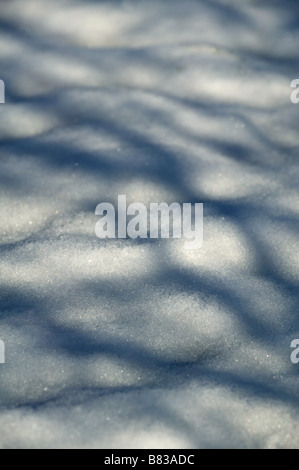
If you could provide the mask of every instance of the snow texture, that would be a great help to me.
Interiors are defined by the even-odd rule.
[[[290,362],[290,341],[299,337],[298,296],[299,264],[299,132],[299,106],[290,103],[291,81],[299,76],[299,5],[297,0],[197,0],[147,1],[12,0],[0,3],[1,78],[6,84],[6,103],[1,105],[0,138],[1,289],[0,338],[5,344],[6,363],[0,365],[0,448],[299,448],[298,366]],[[204,202],[204,244],[200,250],[186,251],[181,240],[99,240],[95,235],[95,207],[102,202],[116,203],[118,194],[126,194],[129,202]]]

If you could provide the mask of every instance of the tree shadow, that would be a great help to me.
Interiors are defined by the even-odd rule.
[[[41,197],[44,183],[43,176],[49,173],[47,190],[48,198],[60,175],[72,173],[76,165],[78,193],[87,178],[98,178],[123,193],[123,185],[138,182],[141,192],[144,185],[151,183],[162,192],[166,189],[177,197],[177,202],[203,202],[207,215],[220,221],[224,218],[237,229],[252,250],[254,259],[258,260],[251,275],[266,281],[293,303],[286,310],[287,319],[282,329],[272,329],[252,311],[251,299],[227,282],[224,275],[179,265],[157,241],[125,241],[126,246],[138,247],[143,245],[150,250],[155,269],[148,274],[133,280],[114,278],[86,280],[84,273],[67,288],[57,282],[48,295],[46,289],[38,293],[29,286],[3,279],[0,320],[5,324],[18,325],[26,320],[33,331],[41,333],[35,342],[42,355],[52,351],[64,358],[111,357],[152,376],[145,385],[95,387],[94,394],[134,391],[143,387],[173,387],[195,380],[239,390],[245,396],[257,396],[266,403],[270,399],[298,410],[296,392],[264,381],[227,372],[214,371],[213,361],[231,353],[215,351],[213,343],[194,359],[184,360],[172,358],[128,337],[105,332],[106,325],[99,323],[104,333],[67,325],[57,320],[57,312],[76,307],[71,292],[91,301],[93,307],[103,299],[113,304],[111,310],[117,317],[117,332],[126,331],[127,315],[123,314],[146,289],[155,289],[167,298],[175,292],[202,298],[216,298],[219,305],[230,311],[241,326],[247,341],[271,345],[282,336],[295,333],[299,326],[296,304],[299,299],[298,279],[285,269],[280,269],[279,260],[273,250],[266,231],[257,234],[253,221],[268,220],[282,232],[286,230],[298,238],[299,222],[295,210],[280,214],[263,202],[263,195],[253,189],[249,196],[237,192],[236,197],[208,194],[198,178],[194,184],[193,174],[214,177],[219,170],[213,155],[220,154],[223,160],[244,165],[244,184],[249,166],[266,176],[273,163],[271,156],[278,146],[264,128],[249,117],[249,111],[256,116],[262,111],[258,107],[226,102],[205,102],[197,97],[183,97],[178,89],[167,91],[118,85],[94,86],[81,84],[74,87],[85,93],[87,103],[66,98],[63,81],[59,91],[32,98],[12,87],[7,87],[7,101],[12,104],[28,103],[34,108],[55,117],[57,124],[38,136],[15,138],[4,136],[1,140],[1,185],[6,196],[15,195]],[[230,141],[218,130],[213,138],[178,120],[175,111],[180,115],[193,113],[202,118],[238,119],[245,124],[252,139],[241,143]],[[31,242],[55,241],[54,251],[60,246],[59,238],[54,236],[47,220],[41,230],[23,238],[0,244],[1,257],[10,259],[13,265],[26,272],[26,263],[38,264],[44,255],[35,255],[25,250]],[[235,53],[240,56],[245,54],[284,77],[299,64],[296,57],[285,58],[273,53],[249,50],[236,46]],[[52,47],[39,34],[23,32],[20,22],[1,19],[0,26],[2,32],[11,36],[14,41],[40,53]],[[173,410],[159,406],[148,408],[155,420],[161,419],[171,428],[177,427],[196,445],[193,428],[183,416]],[[250,27],[253,20],[246,15],[212,1],[201,1],[197,4],[213,12],[218,21],[226,21],[231,25]],[[153,70],[173,71],[172,60],[147,51],[145,60],[140,51],[126,51],[125,56],[133,67],[144,67],[145,62]],[[91,149],[86,141],[79,147],[71,137],[83,128],[89,129],[87,135],[104,137],[119,142],[124,158],[115,158],[115,147],[110,151],[95,145]],[[61,62],[63,56],[101,75],[101,66],[93,63],[95,55],[91,53],[75,55],[73,47],[64,45],[62,51],[53,49]],[[85,194],[73,201],[72,209],[91,214],[99,202],[93,194],[89,197]],[[5,60],[7,80],[19,69],[17,54]],[[137,33],[153,26],[145,17],[132,32]],[[145,303],[141,316],[146,329],[150,303]],[[95,242],[86,235],[79,239],[93,251]],[[12,156],[17,167],[15,173],[10,173],[6,164]],[[78,238],[70,237],[70,254],[77,249]],[[23,166],[29,162],[33,170],[20,178]],[[254,142],[259,142],[267,155],[257,155]],[[289,31],[298,31],[298,20],[288,23]],[[74,132],[64,140],[59,134],[60,129]],[[149,128],[139,127],[138,115],[143,117]],[[113,99],[117,105],[112,116],[108,102]],[[32,400],[27,406],[37,407],[45,402]],[[294,151],[293,145],[289,144],[277,151]],[[189,146],[196,149],[197,158],[189,156]],[[43,81],[45,70],[38,76],[37,70],[33,73],[39,81]],[[168,141],[168,133],[178,139],[175,143]],[[207,170],[207,152],[210,156],[211,168]],[[230,424],[227,420],[222,425],[226,433]],[[236,266],[234,276],[243,275]],[[282,2],[274,2],[278,8],[284,8]],[[153,125],[160,126],[162,133],[156,131]],[[41,180],[36,179],[36,170],[40,172]],[[296,8],[296,2],[284,2]],[[19,399],[26,406],[26,396]],[[99,259],[102,245],[98,241]],[[232,175],[230,185],[236,184]],[[114,5],[122,2],[104,2]],[[148,102],[152,99],[156,100],[154,105]],[[291,164],[298,170],[296,161]],[[65,261],[61,260],[62,271]]]

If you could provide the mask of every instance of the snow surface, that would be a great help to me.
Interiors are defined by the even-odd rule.
[[[299,76],[299,5],[297,0],[203,0],[141,1],[11,0],[0,4],[1,79],[6,82],[6,104],[0,107],[1,316],[0,337],[6,345],[6,364],[0,364],[0,444],[1,448],[73,447],[132,448],[299,448],[298,366],[290,362],[290,342],[299,336],[298,300],[299,256],[298,232],[299,228],[299,106],[290,103],[290,82]],[[183,241],[98,240],[94,233],[96,204],[117,201],[118,194],[126,194],[129,202],[204,202],[204,244],[200,251],[185,251]]]

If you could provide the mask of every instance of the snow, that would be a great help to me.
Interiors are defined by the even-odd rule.
[[[32,0],[12,0],[1,3],[0,38],[1,79],[5,80],[6,103],[1,105],[0,136],[1,291],[0,338],[5,344],[5,364],[0,364],[0,448],[299,448],[298,365],[291,363],[291,341],[299,336],[298,304],[299,250],[298,135],[299,106],[290,102],[291,81],[298,78],[299,5],[297,1],[211,0],[134,1]],[[201,250],[185,250],[184,240],[99,240],[95,235],[95,207],[102,202],[117,204],[118,194],[126,194],[128,203],[175,202],[204,202],[204,242]]]

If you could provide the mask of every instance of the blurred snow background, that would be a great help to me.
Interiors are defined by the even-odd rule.
[[[6,105],[1,105],[0,136],[1,292],[0,337],[6,344],[6,365],[0,365],[0,444],[1,448],[31,447],[176,448],[245,447],[264,448],[299,447],[298,365],[290,364],[290,340],[298,338],[299,212],[299,107],[290,102],[290,81],[299,76],[299,3],[294,0],[192,0],[152,1],[0,0],[0,76],[6,83]],[[204,202],[204,245],[200,251],[186,251],[180,241],[99,241],[94,234],[96,204],[117,201],[117,194],[127,194],[129,202]]]

